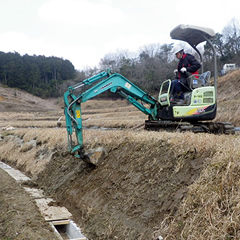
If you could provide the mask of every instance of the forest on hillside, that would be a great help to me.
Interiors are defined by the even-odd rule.
[[[43,97],[54,97],[58,96],[59,86],[64,80],[71,79],[75,78],[75,70],[73,64],[68,60],[64,60],[60,58],[55,57],[35,56],[30,56],[26,54],[22,56],[16,52],[12,53],[10,52],[8,53],[0,52],[0,83],[5,86],[22,89],[35,95]]]
[[[74,66],[69,60],[65,60],[61,58],[53,57],[21,55],[17,52],[11,53],[0,52],[0,82],[1,86],[6,86],[21,89],[38,96],[46,98],[51,97],[61,97],[68,87],[100,72],[110,68],[114,72],[118,72],[145,91],[150,94],[156,94],[159,90],[160,85],[164,80],[173,78],[173,71],[177,65],[177,61],[174,56],[173,52],[176,47],[173,43],[167,44],[154,43],[141,47],[137,53],[132,53],[127,50],[118,50],[114,53],[108,53],[101,59],[98,66],[79,71],[76,71]],[[219,73],[225,63],[233,63],[240,64],[240,26],[238,20],[234,19],[223,29],[222,33],[217,33],[213,40],[212,40],[217,52],[217,65]],[[200,50],[203,56],[204,70],[213,72],[213,54],[209,45],[206,43]],[[198,57],[195,52],[188,47],[184,46],[186,52],[188,52]]]

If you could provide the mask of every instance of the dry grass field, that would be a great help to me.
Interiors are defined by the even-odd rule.
[[[87,149],[103,146],[107,152],[107,158],[96,168],[90,166],[67,153],[67,137],[61,100],[54,100],[48,101],[32,97],[32,103],[24,103],[24,96],[18,90],[0,89],[0,140],[0,160],[5,162],[21,170],[31,177],[36,185],[45,190],[45,194],[54,198],[60,204],[68,208],[73,215],[74,221],[78,223],[89,240],[117,239],[126,240],[138,240],[153,239],[160,234],[166,240],[240,239],[240,184],[239,180],[240,152],[240,135],[223,135],[183,133],[157,132],[145,131],[141,126],[147,117],[123,100],[112,101],[100,100],[91,100],[83,105],[84,142]],[[216,121],[230,121],[240,127],[240,72],[236,71],[219,78],[218,113]],[[0,219],[0,229],[4,229],[0,235],[4,239],[13,239],[13,232],[7,228],[7,218]],[[0,203],[5,202],[7,198],[0,196]],[[7,131],[6,126],[11,126],[15,129]],[[15,105],[7,108],[13,100]],[[22,235],[15,239],[25,239]]]

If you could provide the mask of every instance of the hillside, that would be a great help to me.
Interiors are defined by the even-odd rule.
[[[86,103],[83,107],[83,125],[88,128],[84,130],[84,140],[86,149],[95,148],[101,146],[105,148],[108,154],[99,167],[95,168],[75,158],[67,153],[67,139],[62,109],[53,103],[53,110],[42,111],[48,109],[48,101],[32,97],[34,104],[28,107],[22,106],[25,111],[21,111],[21,104],[32,98],[24,99],[25,93],[21,95],[17,92],[19,107],[12,107],[10,111],[6,108],[0,112],[0,128],[10,125],[16,128],[10,131],[0,130],[0,160],[19,169],[31,177],[34,186],[44,189],[46,195],[54,198],[58,204],[67,207],[73,215],[73,219],[81,228],[89,240],[104,240],[108,239],[135,240],[153,239],[160,235],[166,240],[233,239],[239,239],[240,233],[239,215],[240,211],[240,187],[239,183],[240,149],[240,135],[223,135],[183,133],[155,132],[146,131],[138,127],[144,122],[146,116],[124,101],[115,101],[93,100]],[[217,121],[232,121],[236,126],[240,126],[240,108],[239,83],[240,71],[236,71],[219,78],[218,95],[219,100]],[[20,213],[25,209],[19,209],[11,214],[6,210],[0,219],[0,238],[13,238],[17,227],[25,223]],[[8,196],[0,196],[0,202],[14,209],[17,204],[4,187],[4,193]],[[9,105],[15,97],[14,92],[7,91],[3,97],[5,102],[10,98]],[[9,228],[9,221],[13,219],[20,222],[15,229]],[[27,239],[24,232],[15,239]],[[61,117],[62,128],[57,128],[57,122]],[[35,236],[41,239],[39,231]],[[36,219],[44,226],[40,218]],[[45,235],[49,233],[46,227]],[[32,229],[27,229],[29,235]],[[32,234],[36,225],[33,225]]]
[[[239,126],[240,124],[240,110],[239,106],[240,98],[240,70],[236,70],[236,71],[231,72],[222,77],[218,78],[218,112],[216,120],[219,121],[227,121],[231,122],[237,126]]]
[[[33,95],[21,90],[12,88],[4,87],[0,87],[0,111],[3,112],[25,112],[23,111],[29,112],[34,111],[32,112],[37,112],[53,110],[56,108],[57,99],[53,100],[51,99],[45,100],[41,98],[34,96]]]

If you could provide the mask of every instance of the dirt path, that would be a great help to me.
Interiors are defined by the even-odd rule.
[[[0,168],[0,210],[1,208],[0,217],[0,239],[5,240],[5,239],[12,240],[29,240],[36,239],[34,240],[58,239],[55,235],[49,224],[45,222],[33,200],[31,198],[19,184],[10,176],[6,172]]]

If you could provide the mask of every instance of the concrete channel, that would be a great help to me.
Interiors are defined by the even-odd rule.
[[[25,191],[34,199],[45,221],[49,223],[54,230],[54,232],[60,240],[88,240],[83,234],[77,224],[71,219],[72,215],[66,208],[61,206],[57,206],[52,198],[46,198],[42,190],[40,189],[28,187],[24,187]],[[18,170],[13,168],[10,166],[0,161],[0,167],[12,177],[15,181],[21,185],[25,182],[31,181],[31,179]]]

